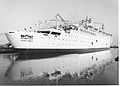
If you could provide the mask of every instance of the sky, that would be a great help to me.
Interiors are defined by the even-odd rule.
[[[0,0],[0,31],[1,33],[12,30],[16,30],[21,29],[25,27],[29,27],[34,25],[32,24],[38,23],[39,20],[48,20],[54,18],[57,13],[58,13],[65,19],[67,19],[71,21],[77,21],[81,20],[87,16],[92,17],[93,19],[93,21],[104,23],[105,27],[105,31],[109,32],[113,34],[113,41],[112,45],[118,44],[118,0]]]

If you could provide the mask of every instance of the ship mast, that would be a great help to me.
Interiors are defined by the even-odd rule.
[[[58,25],[58,17],[61,19],[62,22],[64,23],[64,26],[65,28],[64,28],[64,31],[67,27],[69,27],[68,23],[57,13],[57,15],[56,15],[56,27],[57,27],[57,30],[59,28],[59,25]],[[59,16],[57,17],[57,16]]]
[[[60,28],[59,27],[58,22],[57,14],[56,16],[56,29]]]

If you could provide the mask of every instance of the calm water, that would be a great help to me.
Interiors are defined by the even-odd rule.
[[[17,53],[9,54],[0,54],[0,83],[1,85],[6,84],[6,85],[19,84],[48,84],[52,85],[61,84],[63,85],[68,84],[70,85],[75,84],[99,84],[99,85],[106,84],[112,84],[117,85],[118,83],[118,61],[115,61],[115,59],[118,55],[118,50],[116,49],[112,49],[110,50],[102,51],[89,53],[77,54],[62,55],[54,57],[40,58],[43,57],[39,54],[36,55],[35,53],[30,55],[29,57],[26,53],[26,55],[18,55]],[[33,59],[28,59],[30,58],[35,58]]]

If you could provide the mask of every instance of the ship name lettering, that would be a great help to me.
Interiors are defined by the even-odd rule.
[[[33,39],[33,36],[31,35],[21,35],[21,39]]]

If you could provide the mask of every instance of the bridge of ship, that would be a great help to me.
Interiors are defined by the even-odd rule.
[[[49,34],[53,35],[58,36],[62,33],[64,33],[64,32],[59,30],[53,29],[44,29],[46,30],[41,30],[37,31],[37,33],[41,33],[47,36]]]

